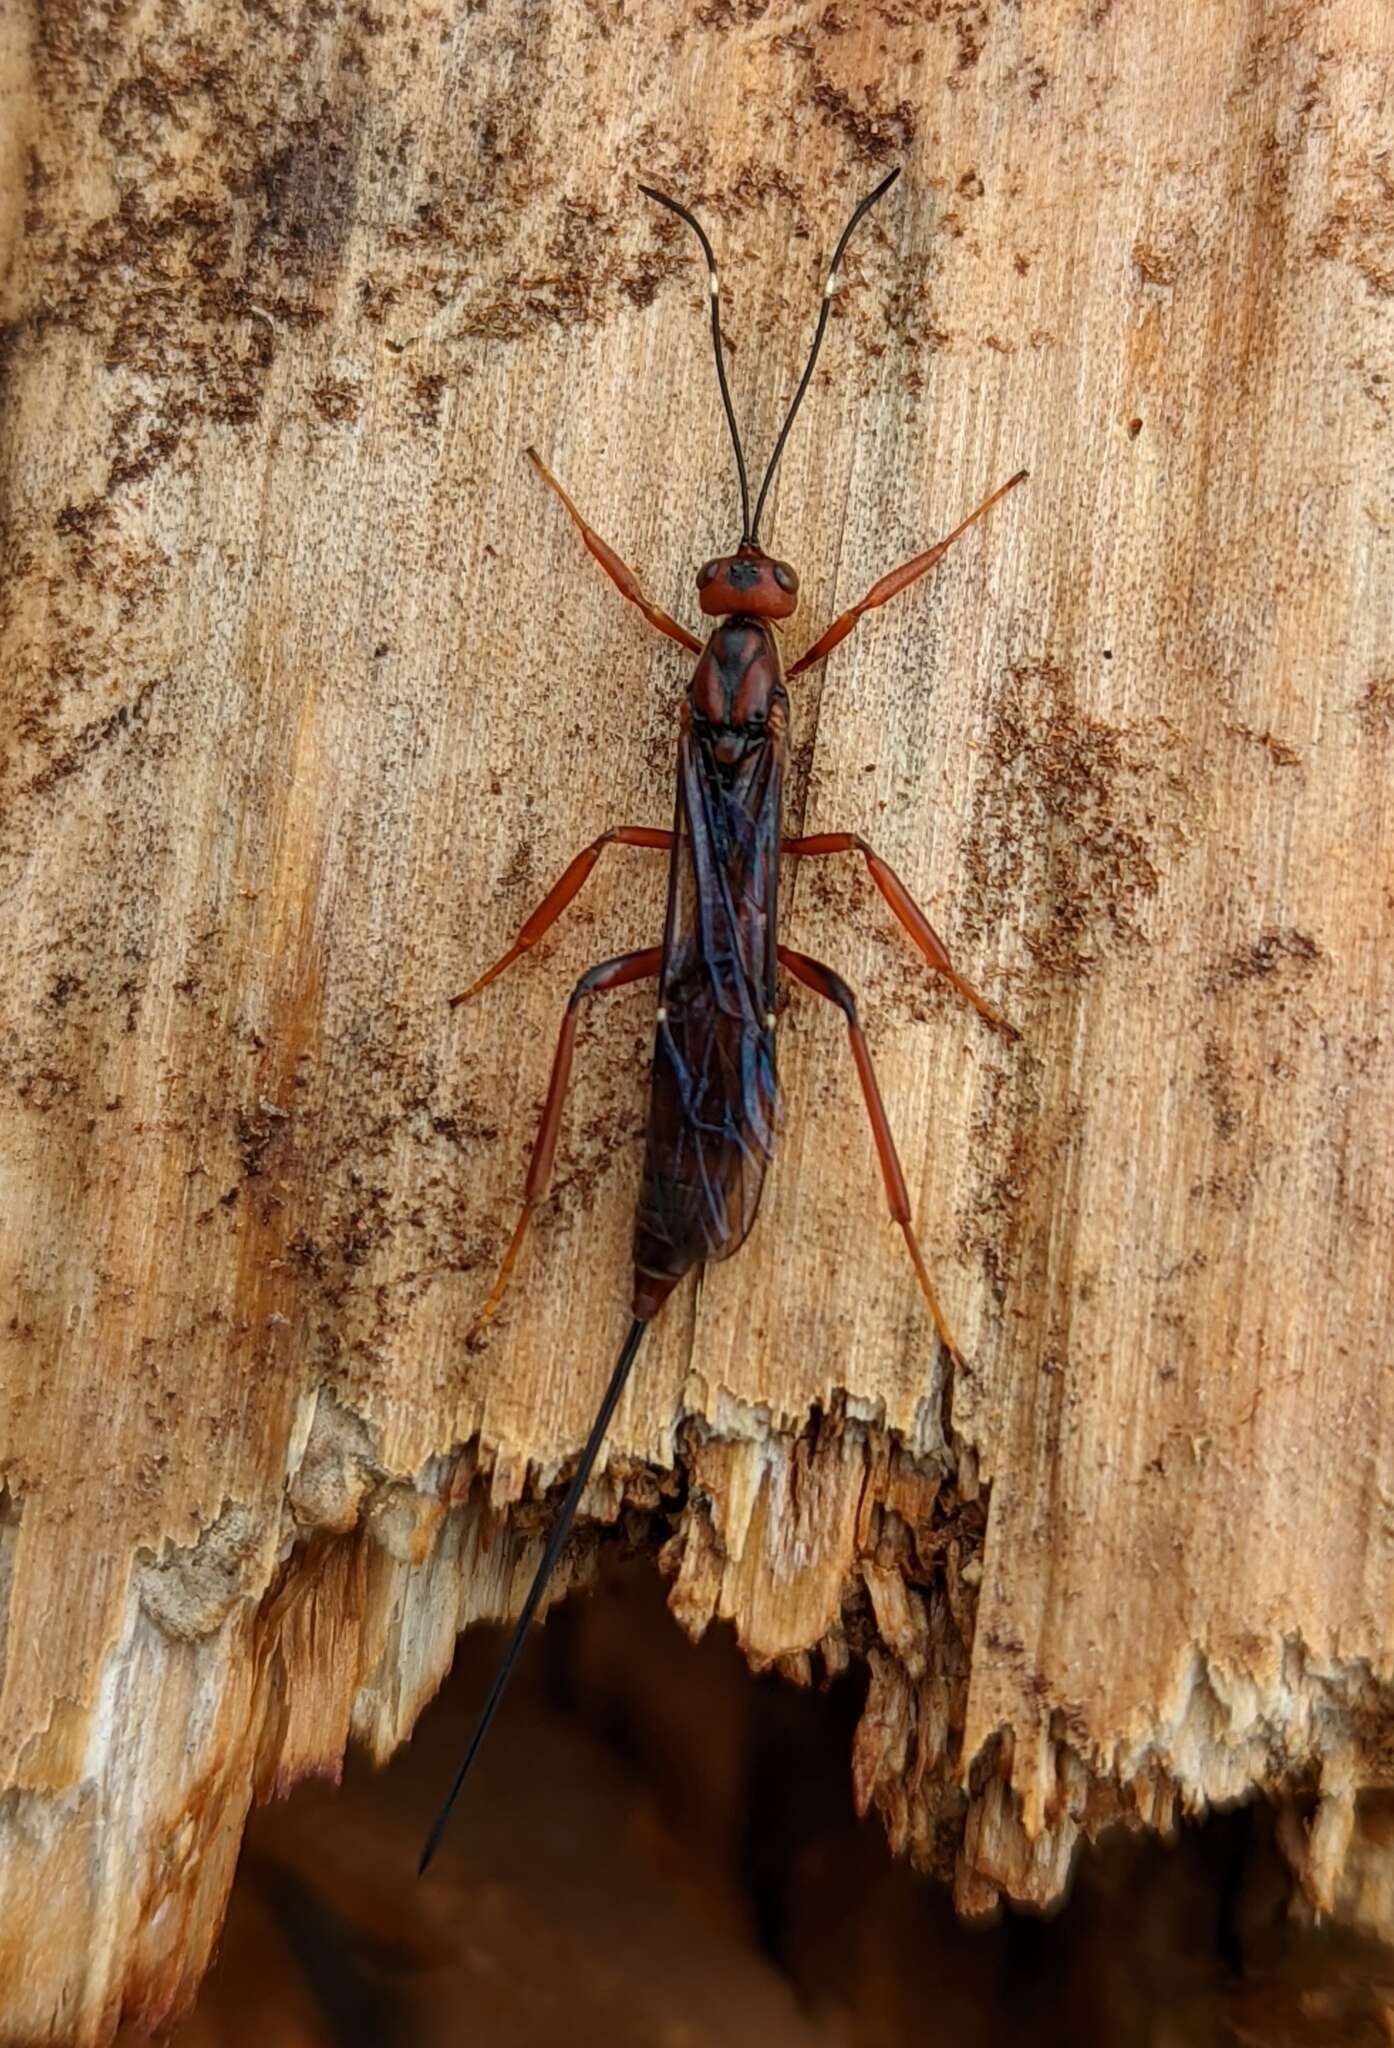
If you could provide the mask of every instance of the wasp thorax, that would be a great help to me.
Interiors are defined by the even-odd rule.
[[[768,556],[748,541],[735,555],[708,561],[697,574],[700,610],[710,616],[740,614],[769,619],[787,618],[796,608],[798,596],[798,577],[791,567]]]

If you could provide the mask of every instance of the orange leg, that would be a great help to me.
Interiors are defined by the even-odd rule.
[[[469,1001],[543,937],[584,885],[606,845],[617,844],[667,851],[672,848],[671,830],[622,825],[602,835],[577,855],[522,928],[517,939],[504,955],[471,986],[449,1000],[451,1009]]]
[[[845,982],[828,967],[783,945],[778,947],[778,960],[795,978],[840,1007],[847,1021],[852,1051],[865,1100],[892,1216],[903,1232],[914,1267],[940,1337],[956,1366],[963,1362],[934,1290],[913,1228],[909,1196],[865,1038],[859,1022],[854,997]]]
[[[1013,1037],[1020,1036],[1015,1027],[1006,1021],[995,1008],[955,971],[944,945],[895,871],[856,833],[828,833],[783,841],[783,852],[801,858],[856,851],[863,855],[873,880],[897,918],[930,966],[947,978],[953,987],[995,1028]]]
[[[543,480],[559,497],[579,531],[586,547],[624,596],[639,609],[654,627],[692,652],[701,653],[703,643],[646,598],[633,572],[583,518],[565,490],[542,462],[534,449],[530,447],[524,453]]]
[[[838,617],[806,653],[793,663],[788,672],[790,679],[821,662],[853,629],[865,613],[884,604],[935,566],[955,540],[959,537],[1011,490],[1027,479],[1029,472],[1022,469],[994,492],[946,537],[929,549],[906,562],[876,583],[865,598]]]
[[[568,1002],[557,1044],[543,1115],[525,1183],[523,1209],[507,1249],[497,1279],[469,1335],[472,1340],[492,1317],[502,1298],[536,1206],[545,1191],[551,1175],[564,1102],[570,1076],[579,1005],[586,995],[621,987],[657,974],[663,949],[654,947],[627,954],[594,966],[579,979]]]

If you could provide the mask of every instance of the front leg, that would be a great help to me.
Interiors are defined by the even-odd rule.
[[[1020,1034],[997,1010],[954,970],[946,948],[896,873],[857,833],[827,833],[783,841],[783,852],[798,857],[812,857],[845,852],[859,852],[864,858],[873,880],[900,922],[931,967],[946,977],[954,988],[970,1002],[990,1025],[1013,1038]]]
[[[875,584],[865,598],[838,617],[809,649],[787,671],[791,679],[819,663],[850,634],[865,613],[884,604],[934,567],[953,543],[1003,497],[1028,477],[1029,472],[1021,470],[995,491],[945,538],[889,573]]]
[[[646,597],[633,571],[585,520],[565,490],[544,464],[533,448],[529,447],[525,454],[537,473],[561,501],[578,530],[587,549],[626,599],[637,607],[656,629],[694,654],[702,652],[702,642]]]

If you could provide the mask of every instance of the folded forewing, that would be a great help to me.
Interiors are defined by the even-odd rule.
[[[784,745],[782,726],[750,744],[735,767],[721,767],[700,734],[685,731],[680,745],[674,846],[637,1250],[643,1270],[677,1276],[696,1263],[725,1258],[739,1248],[754,1222],[774,1135],[778,1101],[773,1028],[776,899]]]

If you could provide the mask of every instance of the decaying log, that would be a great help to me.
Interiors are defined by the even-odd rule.
[[[1388,1948],[1315,1912],[1297,1893],[1280,1842],[1292,1824],[1287,1811],[1256,1801],[1164,1839],[1117,1828],[1079,1860],[1067,1910],[1047,1917],[1002,1911],[989,1927],[957,1917],[949,1889],[927,1881],[855,1812],[845,1763],[861,1675],[826,1691],[754,1678],[723,1627],[687,1643],[664,1608],[663,1581],[646,1563],[619,1561],[612,1545],[586,1598],[566,1604],[529,1643],[508,1706],[470,1783],[467,1823],[447,1833],[427,1897],[402,1882],[470,1728],[501,1646],[494,1628],[464,1637],[449,1683],[385,1770],[351,1754],[341,1785],[309,1784],[252,1812],[217,1959],[191,2019],[168,2037],[168,2048],[294,2048],[356,2029],[365,2040],[454,2048],[463,2034],[498,2048],[549,2048],[554,2041],[681,2041],[696,2048],[901,2048],[933,2031],[962,2048],[994,2048],[1036,2034],[1060,2043],[1278,2044],[1285,2048],[1345,2048],[1387,2038],[1394,2012]]]
[[[694,567],[734,537],[734,495],[690,245],[635,197],[641,174],[703,209],[722,252],[737,401],[752,448],[767,449],[806,348],[824,257],[849,204],[893,161],[908,174],[863,233],[767,531],[802,573],[807,633],[1024,462],[1033,479],[920,590],[875,617],[796,693],[795,826],[860,829],[890,858],[1023,1038],[997,1041],[921,973],[860,873],[790,875],[789,933],[857,986],[928,1248],[971,1364],[948,1385],[880,1189],[839,1025],[796,995],[783,1012],[784,1146],[752,1245],[666,1312],[622,1410],[575,1564],[617,1519],[660,1549],[686,1626],[729,1615],[750,1658],[808,1680],[862,1658],[871,1683],[852,1768],[900,1848],[954,1878],[961,1908],[1058,1895],[1080,1835],[1118,1816],[1148,1827],[1256,1788],[1310,1798],[1291,1852],[1319,1905],[1389,1897],[1376,1843],[1348,1865],[1359,1790],[1388,1780],[1394,1590],[1388,777],[1394,754],[1391,16],[1377,0],[1249,8],[798,4],[276,7],[52,0],[3,24],[3,773],[4,1413],[0,1423],[0,2011],[13,2040],[93,2042],[188,2003],[214,1941],[249,1801],[404,1741],[469,1621],[517,1609],[555,1479],[578,1446],[623,1327],[649,1016],[642,995],[610,997],[585,1024],[554,1194],[488,1345],[463,1345],[511,1220],[562,1001],[582,965],[658,930],[661,864],[621,851],[536,959],[452,1019],[444,1000],[496,953],[573,850],[613,821],[665,821],[681,665],[602,582],[520,457],[534,441],[662,605],[691,616]]]

